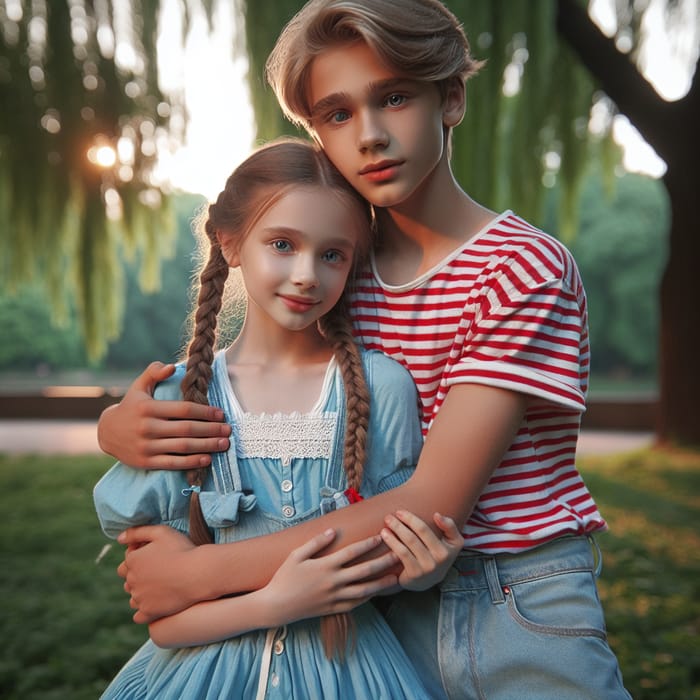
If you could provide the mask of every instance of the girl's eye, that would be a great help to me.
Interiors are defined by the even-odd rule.
[[[289,252],[291,249],[291,245],[288,241],[284,240],[276,240],[272,242],[272,246],[276,252]]]
[[[385,100],[385,104],[390,107],[396,107],[400,106],[404,103],[406,99],[404,95],[398,94],[390,94]]]

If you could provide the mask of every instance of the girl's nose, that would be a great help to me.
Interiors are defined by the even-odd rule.
[[[311,288],[318,285],[318,276],[315,261],[312,256],[299,255],[292,271],[292,281],[296,286],[304,288]]]

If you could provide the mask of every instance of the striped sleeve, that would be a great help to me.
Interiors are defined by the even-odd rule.
[[[448,386],[460,383],[479,383],[525,393],[576,411],[585,410],[589,358],[585,295],[574,263],[567,251],[552,239],[530,236],[527,243],[516,247],[493,267],[478,296],[470,300],[463,316],[463,343],[459,361],[453,364],[446,378]]]

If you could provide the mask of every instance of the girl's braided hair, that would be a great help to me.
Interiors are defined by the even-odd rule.
[[[210,205],[198,229],[201,241],[209,252],[199,274],[199,287],[187,352],[185,375],[180,385],[185,400],[208,404],[207,390],[212,377],[212,365],[217,344],[217,327],[224,299],[229,267],[222,251],[221,239],[239,246],[255,222],[278,200],[296,187],[320,187],[347,205],[349,213],[356,217],[368,234],[358,244],[355,253],[355,267],[365,259],[372,243],[373,219],[371,207],[345,180],[316,145],[303,139],[283,138],[272,142],[258,149],[235,169],[215,203]],[[319,329],[333,351],[345,385],[346,423],[343,463],[349,486],[359,491],[362,481],[369,416],[369,395],[358,346],[353,335],[345,296],[319,321]],[[206,474],[206,469],[192,469],[185,474],[191,489],[190,516],[190,536],[195,544],[211,543],[214,539],[203,517],[198,495]],[[326,653],[329,657],[335,653],[344,654],[352,621],[347,613],[322,617],[321,625]]]

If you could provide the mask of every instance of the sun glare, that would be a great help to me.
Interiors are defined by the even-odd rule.
[[[94,164],[105,169],[110,168],[115,165],[117,157],[115,149],[108,145],[95,145],[90,148],[87,153],[88,159]]]

